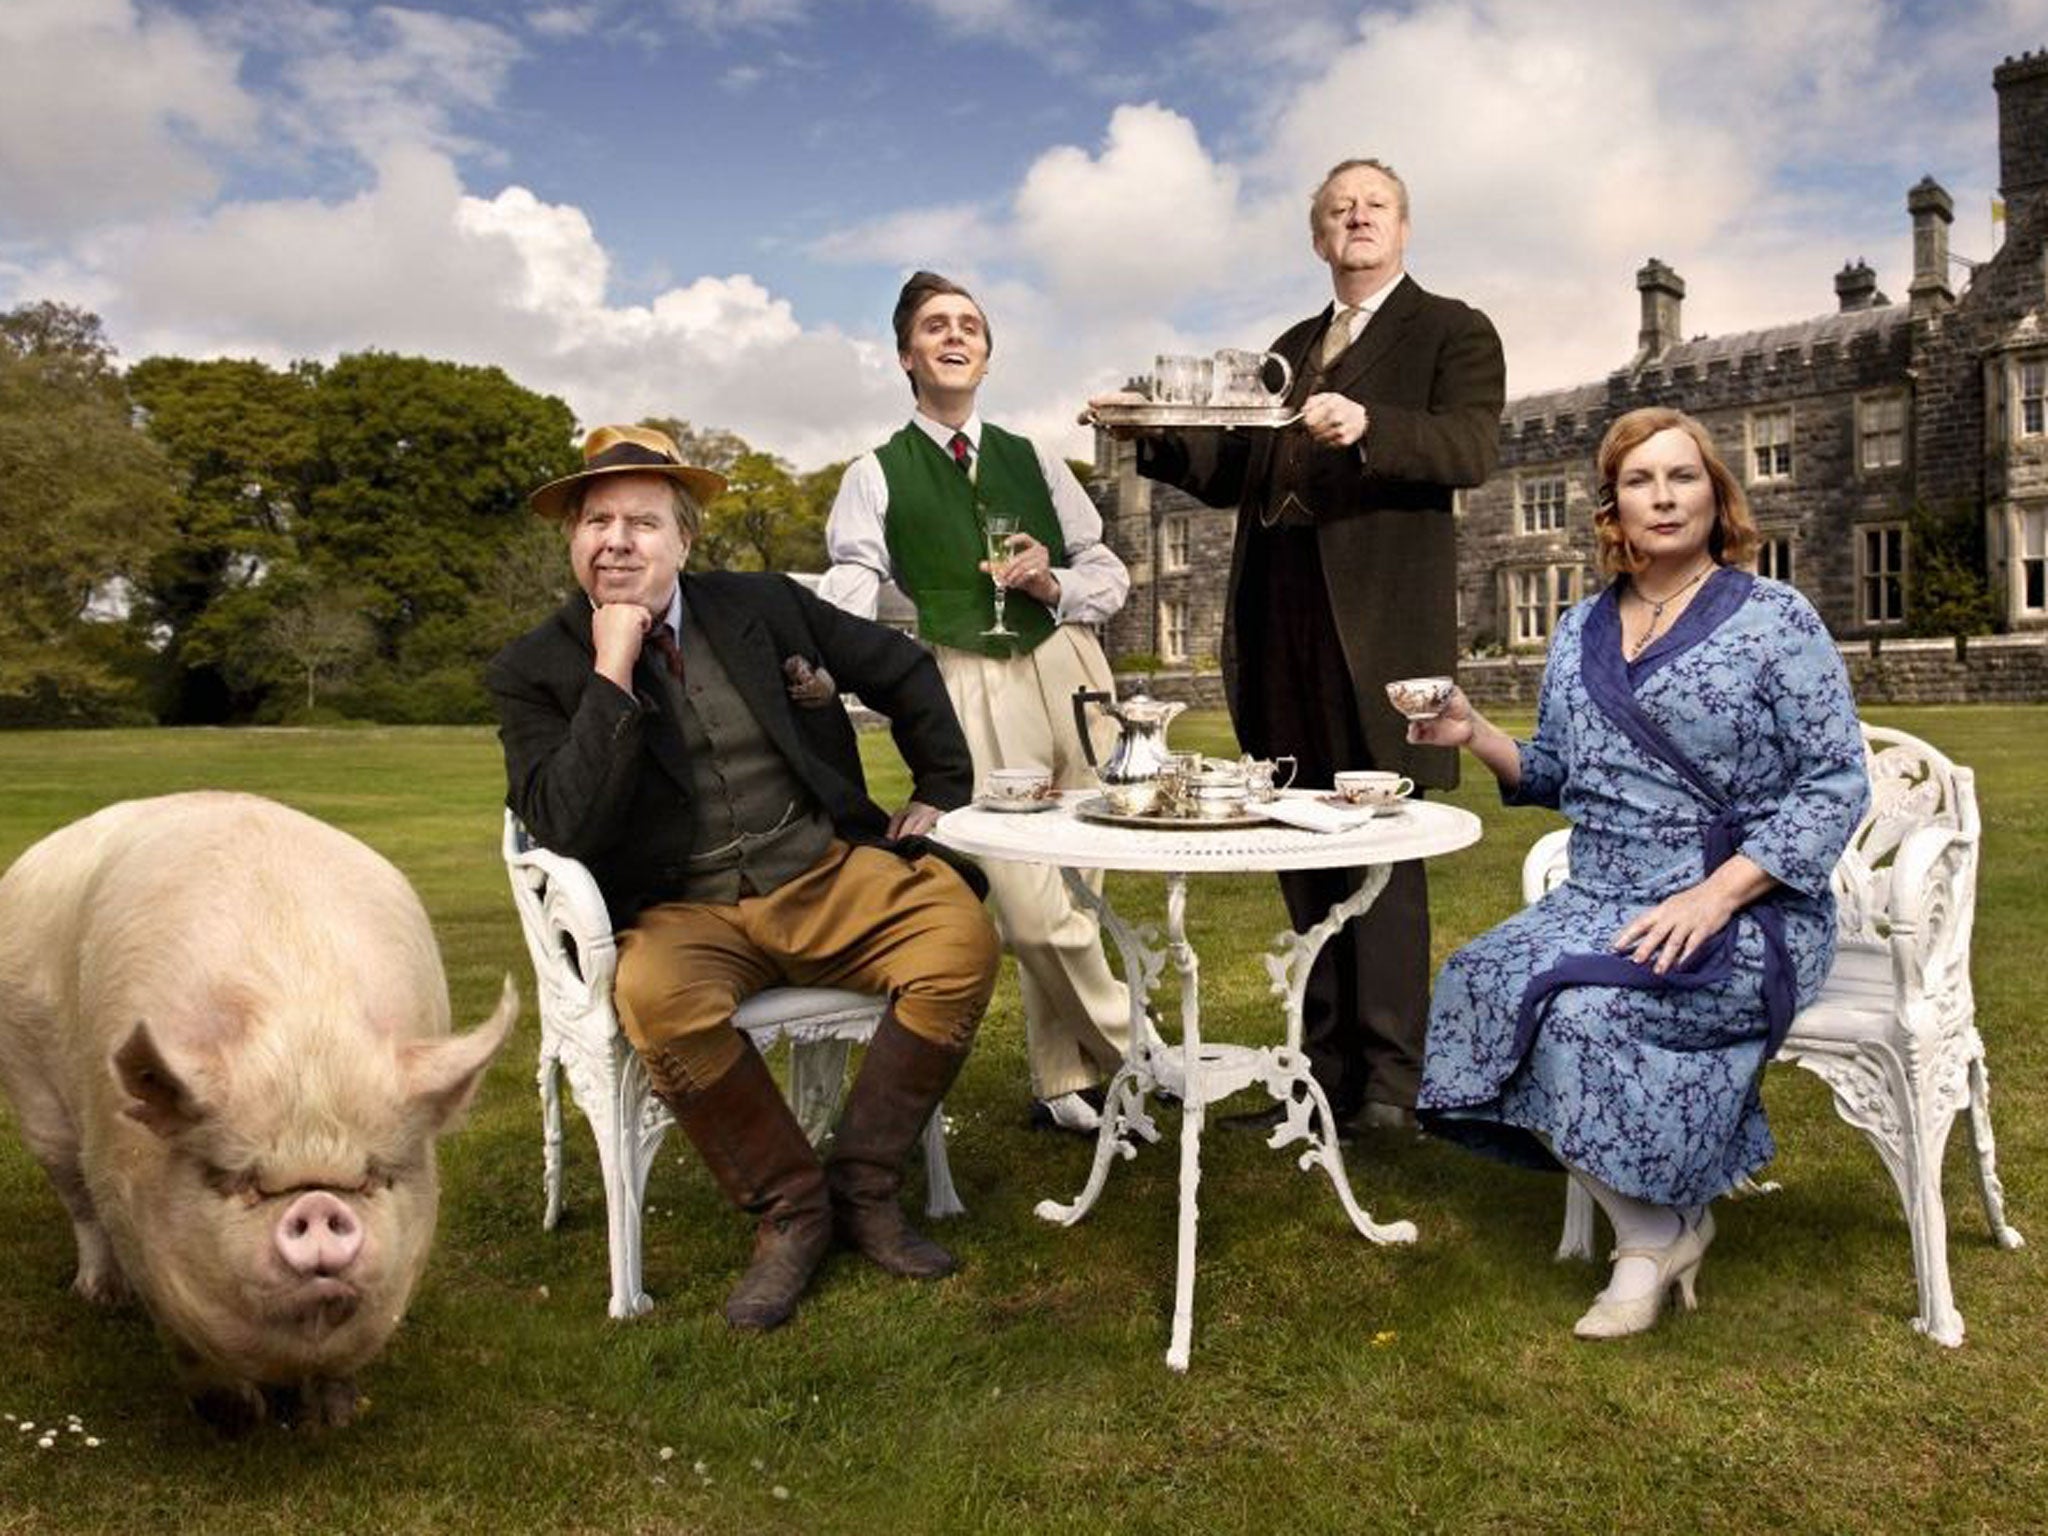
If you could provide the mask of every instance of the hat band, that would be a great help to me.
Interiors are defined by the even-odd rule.
[[[628,465],[667,468],[678,468],[678,461],[666,454],[631,442],[620,442],[607,447],[598,454],[585,460],[586,470],[609,469]]]

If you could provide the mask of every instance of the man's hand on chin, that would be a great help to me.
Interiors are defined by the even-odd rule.
[[[629,694],[633,691],[632,672],[640,654],[644,636],[654,620],[649,610],[637,604],[620,602],[594,608],[591,621],[595,671]]]
[[[909,802],[891,818],[887,833],[893,840],[925,835],[935,826],[942,813],[935,807],[914,800]]]

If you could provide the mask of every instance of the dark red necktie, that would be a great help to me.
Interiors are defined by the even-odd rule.
[[[646,641],[661,658],[669,674],[680,683],[684,676],[684,664],[682,655],[674,633],[664,621],[654,625],[647,633]]]
[[[963,473],[969,473],[972,454],[972,443],[964,432],[956,431],[948,443],[949,450],[955,462]]]

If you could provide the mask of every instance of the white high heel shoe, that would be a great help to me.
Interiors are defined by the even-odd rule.
[[[1685,1310],[1696,1310],[1695,1280],[1705,1253],[1716,1232],[1710,1207],[1702,1212],[1696,1223],[1685,1224],[1673,1242],[1662,1248],[1635,1247],[1616,1250],[1613,1261],[1636,1257],[1657,1263],[1656,1283],[1647,1293],[1614,1302],[1600,1296],[1574,1326],[1574,1335],[1586,1339],[1614,1339],[1646,1332],[1658,1322],[1668,1293],[1675,1287]]]

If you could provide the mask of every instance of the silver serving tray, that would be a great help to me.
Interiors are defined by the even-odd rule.
[[[1105,427],[1166,428],[1181,427],[1234,427],[1279,428],[1290,425],[1300,418],[1300,412],[1285,405],[1246,406],[1146,403],[1142,404],[1104,404],[1092,408],[1092,420]]]
[[[1173,831],[1244,828],[1271,824],[1270,819],[1262,813],[1249,811],[1219,818],[1154,814],[1128,815],[1115,810],[1106,796],[1098,795],[1079,802],[1074,808],[1074,814],[1081,819],[1114,826]]]

